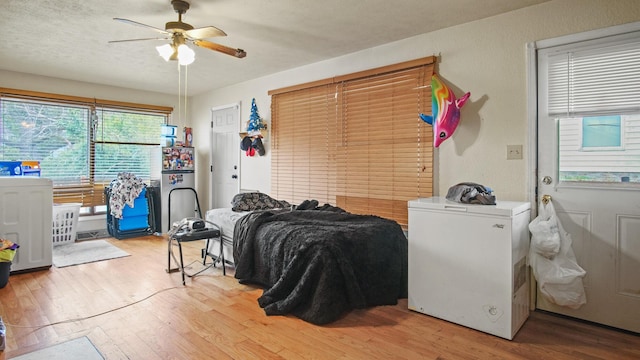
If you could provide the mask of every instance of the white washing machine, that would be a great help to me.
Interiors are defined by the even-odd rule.
[[[462,204],[437,197],[409,200],[408,240],[408,303],[409,309],[511,340],[529,316],[529,278],[527,264],[529,240],[530,203],[497,200],[497,205]]]

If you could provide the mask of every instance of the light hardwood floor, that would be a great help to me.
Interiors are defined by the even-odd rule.
[[[534,311],[513,342],[407,310],[407,300],[401,300],[398,305],[352,311],[336,322],[325,326],[315,326],[293,317],[266,316],[255,300],[263,293],[259,288],[238,284],[231,269],[224,278],[219,268],[210,270],[182,285],[179,273],[166,274],[167,248],[164,238],[151,237],[108,241],[129,253],[128,257],[69,267],[12,275],[7,286],[0,290],[0,314],[7,324],[7,343],[0,359],[6,359],[86,335],[107,359],[640,359],[640,337],[630,334]],[[186,259],[198,260],[203,241],[186,244]]]

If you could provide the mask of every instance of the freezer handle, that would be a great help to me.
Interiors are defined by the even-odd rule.
[[[444,209],[447,210],[457,211],[461,212],[465,212],[467,211],[467,207],[460,206],[444,205]]]

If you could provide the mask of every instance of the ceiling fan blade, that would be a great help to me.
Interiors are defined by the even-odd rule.
[[[141,38],[137,39],[132,39],[118,40],[114,40],[107,42],[110,43],[130,42],[137,41],[156,40],[168,40],[171,38]]]
[[[113,18],[114,20],[133,25],[138,26],[145,27],[151,29],[160,33],[165,34],[170,33],[165,30],[141,23],[127,19],[121,18]]]
[[[225,32],[218,28],[213,26],[204,27],[188,30],[184,32],[186,36],[192,39],[203,39],[207,38],[223,36],[228,36]]]
[[[236,49],[215,43],[204,40],[196,40],[198,39],[192,41],[197,46],[220,52],[239,58],[243,58],[246,56],[246,52],[241,49]]]

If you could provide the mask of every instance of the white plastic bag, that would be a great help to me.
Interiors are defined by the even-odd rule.
[[[539,208],[538,215],[529,225],[529,229],[532,235],[531,240],[531,250],[547,258],[551,259],[558,254],[561,245],[560,232],[558,226],[558,220],[554,210],[553,205],[549,202],[546,206],[540,205]]]
[[[536,247],[533,246],[533,239],[530,247],[529,260],[539,287],[542,294],[550,301],[558,305],[576,309],[586,303],[586,297],[582,279],[586,275],[586,271],[579,266],[571,245],[572,241],[570,235],[565,232],[555,213],[554,206],[550,202],[545,205],[543,211],[547,214],[554,218],[560,240],[560,248],[556,255],[551,258],[541,255]]]

